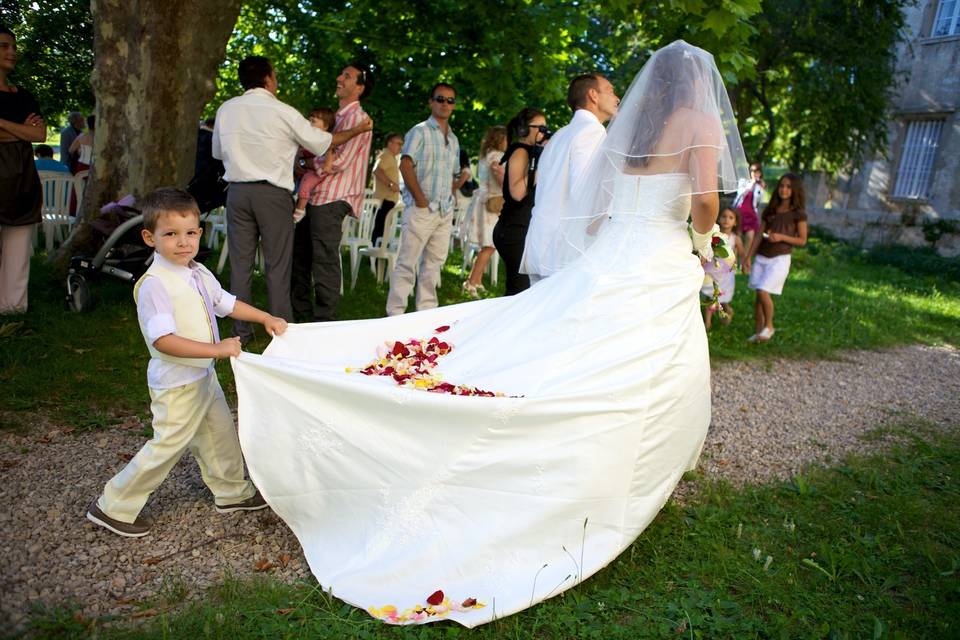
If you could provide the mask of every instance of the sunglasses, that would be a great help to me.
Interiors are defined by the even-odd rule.
[[[453,105],[457,102],[455,97],[435,96],[432,99],[438,103],[442,103],[446,102],[448,104]]]

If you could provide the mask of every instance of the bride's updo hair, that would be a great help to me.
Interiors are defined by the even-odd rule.
[[[651,61],[652,65],[647,82],[647,90],[629,113],[625,113],[622,107],[618,117],[633,117],[637,123],[631,143],[627,150],[627,165],[634,167],[644,167],[649,163],[650,157],[660,141],[670,115],[680,108],[698,109],[698,77],[702,75],[700,58],[681,47],[671,45],[657,52]]]

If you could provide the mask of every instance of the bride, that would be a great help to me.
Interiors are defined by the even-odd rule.
[[[710,376],[707,343],[697,298],[704,274],[694,250],[707,257],[720,191],[733,191],[747,167],[726,92],[711,55],[680,40],[656,52],[634,80],[581,186],[577,212],[563,219],[556,249],[570,264],[556,274],[515,297],[483,300],[390,318],[292,326],[260,356],[245,353],[233,361],[239,399],[240,438],[252,478],[274,510],[297,535],[313,573],[325,590],[389,623],[418,623],[450,618],[471,627],[514,613],[570,588],[607,565],[644,530],[669,497],[684,471],[695,466],[710,420]]]

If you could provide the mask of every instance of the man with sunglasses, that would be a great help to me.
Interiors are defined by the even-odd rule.
[[[402,230],[398,259],[391,278],[386,310],[388,315],[400,315],[406,311],[409,296],[416,283],[416,310],[435,308],[438,304],[436,289],[449,247],[455,201],[454,194],[469,174],[461,173],[459,159],[459,142],[448,123],[456,103],[456,91],[450,84],[438,83],[432,88],[429,101],[432,116],[407,131],[401,155],[400,169],[405,185],[403,193],[404,206]]]
[[[342,234],[342,222],[346,215],[360,217],[373,135],[368,131],[328,151],[334,154],[332,166],[324,170],[323,163],[315,160],[315,165],[308,168],[316,171],[320,179],[310,195],[306,209],[306,217],[297,225],[294,239],[291,293],[293,311],[296,318],[317,321],[334,321],[340,295],[341,277],[340,241]],[[336,95],[339,101],[333,133],[352,129],[368,119],[360,103],[372,92],[373,80],[371,72],[358,62],[344,67],[336,81]],[[311,278],[314,292],[314,304],[310,299]]]
[[[616,114],[620,101],[611,83],[599,73],[587,73],[574,78],[569,85],[567,101],[574,115],[569,123],[557,131],[543,151],[539,162],[537,191],[519,271],[529,275],[531,286],[564,266],[556,252],[561,217],[565,215],[577,187],[578,180],[583,176],[596,150],[605,139],[606,131],[603,124]]]

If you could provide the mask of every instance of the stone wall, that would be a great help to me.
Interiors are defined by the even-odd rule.
[[[914,219],[897,212],[882,212],[834,208],[810,207],[808,211],[808,220],[809,224],[825,228],[840,239],[868,248],[878,245],[893,244],[919,248],[932,246],[925,237],[921,219]],[[938,240],[935,249],[944,257],[960,257],[960,233],[946,233]]]

